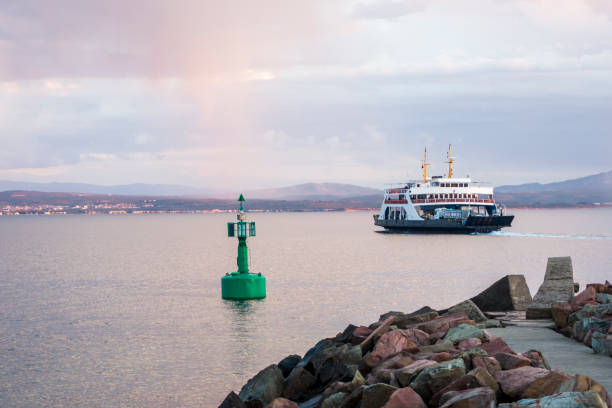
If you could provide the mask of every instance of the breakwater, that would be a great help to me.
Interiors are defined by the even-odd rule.
[[[501,321],[487,318],[486,311],[494,309],[497,301],[507,310],[525,310],[532,300],[521,275],[506,276],[477,296],[445,310],[434,310],[426,307],[411,313],[391,312],[381,315],[379,320],[367,326],[348,325],[345,330],[333,337],[320,340],[302,356],[292,355],[265,368],[247,382],[238,393],[230,392],[219,407],[226,408],[263,407],[326,408],[462,407],[599,407],[611,406],[611,399],[605,388],[593,379],[581,374],[572,375],[552,369],[534,343],[529,350],[514,350],[500,337],[493,336],[487,329],[501,326]]]

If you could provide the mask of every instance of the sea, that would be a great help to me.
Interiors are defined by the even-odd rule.
[[[389,310],[411,312],[425,305],[443,309],[475,295],[506,274],[524,274],[533,295],[543,280],[548,256],[572,256],[575,280],[582,285],[612,279],[612,209],[510,210],[516,217],[512,227],[501,232],[475,235],[388,234],[373,225],[372,212],[250,213],[249,218],[257,223],[257,236],[248,240],[251,270],[267,277],[266,300],[239,302],[221,300],[220,277],[236,269],[236,239],[227,237],[226,222],[235,220],[235,214],[198,214],[23,216],[0,217],[0,407],[216,407],[231,390],[238,392],[243,384],[260,370],[290,354],[303,354],[320,339],[336,335],[350,323],[368,325]]]

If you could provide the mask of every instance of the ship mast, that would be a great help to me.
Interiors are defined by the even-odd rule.
[[[424,158],[422,162],[423,174],[423,178],[424,182],[427,182],[427,167],[430,163],[427,162],[427,150],[425,146],[424,154]]]
[[[452,165],[454,164],[455,160],[455,159],[451,154],[451,144],[449,144],[448,153],[447,152],[448,161],[445,163],[448,163],[449,167],[448,172],[448,178],[452,178],[453,176],[453,170]]]

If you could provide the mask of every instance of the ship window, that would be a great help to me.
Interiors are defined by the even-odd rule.
[[[453,183],[452,182],[451,187],[457,187],[457,183]]]

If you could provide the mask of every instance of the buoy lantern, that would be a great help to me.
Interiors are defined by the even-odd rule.
[[[256,236],[256,231],[255,222],[247,222],[247,218],[244,212],[244,196],[241,194],[238,200],[240,203],[240,211],[237,217],[238,222],[227,222],[228,237],[232,237],[236,236],[238,240],[237,266],[238,268],[237,272],[227,273],[221,278],[222,298],[230,300],[238,300],[261,299],[266,297],[266,278],[260,273],[253,273],[249,272],[248,260],[247,235],[252,236]]]

